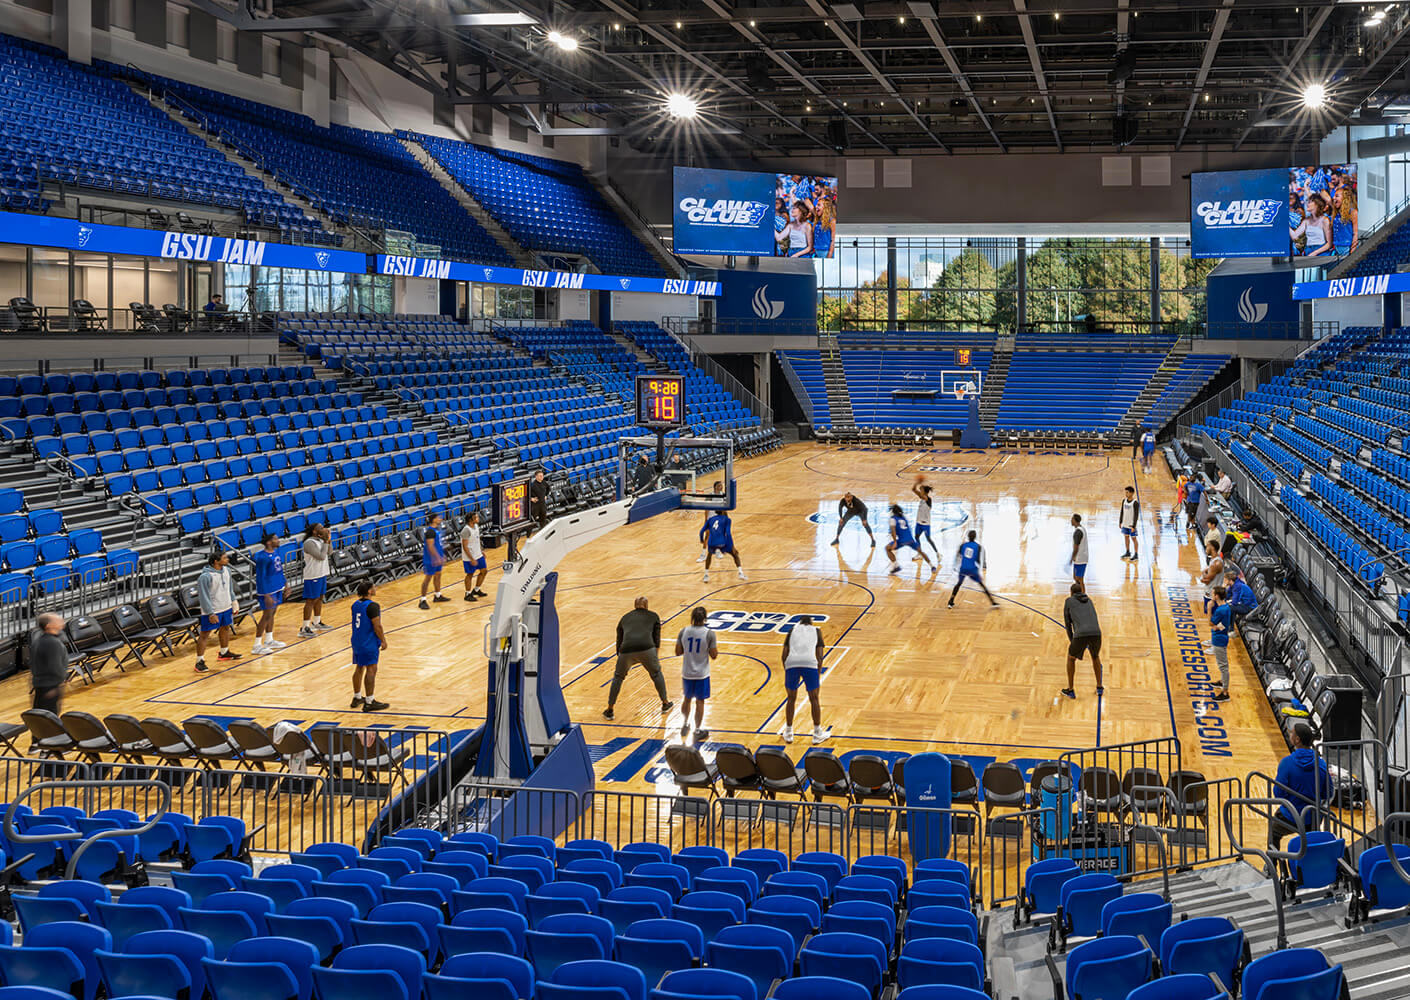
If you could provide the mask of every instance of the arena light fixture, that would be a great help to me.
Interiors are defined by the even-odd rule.
[[[696,118],[699,110],[697,100],[683,93],[673,92],[666,96],[666,111],[670,117],[680,120],[690,120]]]
[[[1306,85],[1302,92],[1301,99],[1303,107],[1309,110],[1319,110],[1325,105],[1327,98],[1326,86],[1319,82],[1313,82]]]
[[[578,49],[580,43],[576,37],[562,33],[556,30],[550,30],[547,37],[550,42],[565,52],[572,52]]]

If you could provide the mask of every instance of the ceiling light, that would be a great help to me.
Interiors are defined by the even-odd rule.
[[[748,22],[750,27],[752,28],[756,26],[756,21],[752,19]]]
[[[898,16],[898,23],[904,25],[905,23],[905,16]]]
[[[536,23],[536,19],[526,14],[518,12],[489,12],[485,13],[462,14],[454,15],[452,19],[454,24],[461,27],[497,27],[530,25]]]
[[[1060,20],[1060,12],[1055,11],[1053,17],[1055,21]]]
[[[577,38],[573,36],[563,34],[555,30],[548,32],[548,40],[555,45],[564,51],[570,52],[578,50],[579,42]]]
[[[676,21],[675,26],[678,30],[682,28],[684,24],[680,21]]]
[[[1379,10],[1374,13],[1364,22],[1364,26],[1369,27],[1374,27],[1382,23],[1386,16],[1384,10]]]
[[[666,99],[666,111],[672,118],[686,120],[695,118],[698,113],[698,105],[696,100],[684,94],[676,92],[668,95]]]
[[[806,106],[805,104],[805,110],[809,112],[811,112],[812,109],[811,104],[807,104]]]
[[[1203,94],[1203,99],[1206,103],[1207,102],[1209,101],[1210,97],[1208,93]]]
[[[614,31],[615,30],[620,30],[620,23],[614,23],[612,26]]]
[[[983,16],[982,18],[982,14],[976,14],[975,17],[976,22],[982,22]]]
[[[1310,110],[1319,110],[1326,104],[1327,92],[1324,84],[1317,82],[1308,84],[1303,90],[1301,99],[1304,107]]]

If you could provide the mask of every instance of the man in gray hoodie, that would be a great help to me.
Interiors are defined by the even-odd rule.
[[[1076,699],[1074,681],[1076,662],[1086,652],[1090,652],[1096,683],[1096,692],[1099,697],[1105,692],[1102,683],[1103,669],[1099,654],[1103,637],[1094,605],[1079,583],[1072,583],[1069,596],[1064,605],[1064,626],[1069,639],[1069,645],[1066,665],[1068,686],[1060,693],[1070,698]]]

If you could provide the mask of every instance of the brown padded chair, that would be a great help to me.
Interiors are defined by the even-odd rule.
[[[796,794],[800,799],[804,798],[807,785],[807,774],[804,768],[795,764],[785,751],[777,747],[760,747],[755,753],[754,758],[761,780],[761,790],[765,797],[774,798],[781,794]]]
[[[228,727],[228,734],[239,749],[241,761],[250,769],[264,771],[266,764],[287,765],[284,754],[276,747],[268,730],[263,726],[251,720],[233,720]]]
[[[116,752],[125,759],[136,764],[144,764],[144,755],[151,755],[153,751],[153,744],[135,717],[127,714],[110,714],[104,718],[104,725],[113,736],[117,745]]]
[[[1027,801],[1027,785],[1019,768],[1011,762],[1003,761],[994,761],[985,766],[981,781],[986,816],[996,807],[1006,807],[1022,810]]]
[[[211,719],[200,717],[194,717],[184,721],[183,728],[188,738],[194,747],[198,759],[205,765],[220,770],[222,760],[238,765],[239,761],[236,749],[230,737],[220,725]]]
[[[116,739],[100,719],[89,713],[77,711],[68,711],[60,719],[65,730],[75,742],[75,748],[88,760],[93,763],[101,763],[103,754],[118,754],[118,745]]]
[[[733,797],[735,792],[758,791],[761,785],[760,773],[753,754],[744,746],[737,744],[728,744],[719,747],[716,752],[715,764],[722,778],[726,797]]]
[[[706,762],[698,750],[692,746],[676,744],[665,747],[665,758],[676,784],[684,794],[688,795],[691,789],[703,790],[712,798],[718,795],[717,783],[719,778],[719,771],[716,765]]]
[[[31,753],[37,752],[40,756],[63,758],[65,753],[76,748],[76,743],[72,736],[66,731],[59,717],[51,711],[40,709],[28,709],[21,714],[22,720],[32,735]]]
[[[183,766],[186,762],[199,759],[199,755],[189,739],[182,730],[169,720],[152,717],[140,721],[141,729],[152,744],[151,753],[171,766]]]
[[[810,789],[816,802],[822,802],[825,797],[841,798],[849,803],[853,802],[851,785],[846,773],[837,757],[830,753],[811,750],[804,755],[802,763],[810,781]]]
[[[979,807],[979,782],[969,762],[953,756],[950,760],[951,768],[951,802],[973,806],[977,811]]]
[[[889,769],[886,763],[881,757],[869,754],[856,754],[850,759],[848,767],[848,778],[851,784],[852,795],[856,801],[875,800],[894,804],[894,787]]]

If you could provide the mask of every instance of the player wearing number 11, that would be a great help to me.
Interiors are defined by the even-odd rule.
[[[710,662],[718,657],[716,633],[706,626],[707,610],[701,605],[691,611],[691,624],[681,631],[675,643],[675,654],[682,657],[682,737],[690,731],[690,712],[693,701],[695,708],[695,740],[699,741],[708,737],[708,731],[702,727],[706,699],[710,697]]]

